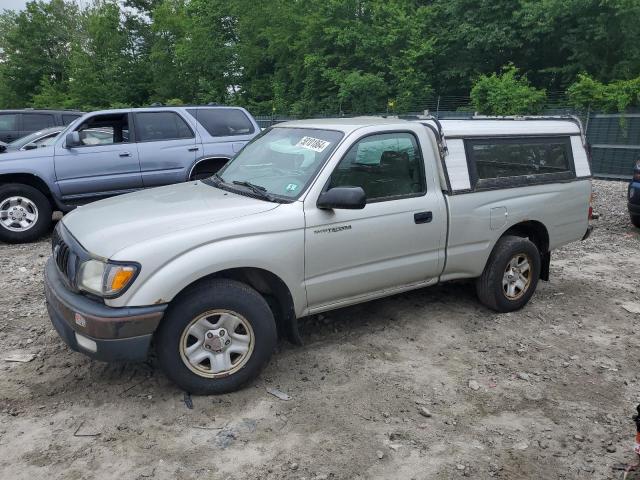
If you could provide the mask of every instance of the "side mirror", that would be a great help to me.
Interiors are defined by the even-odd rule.
[[[363,209],[366,204],[366,195],[364,191],[361,187],[334,187],[320,194],[317,203],[317,207],[323,209]]]
[[[79,134],[77,131],[73,131],[75,132],[68,133],[65,138],[65,144],[66,148],[71,148],[76,147],[82,145]]]
[[[31,150],[36,149],[39,147],[34,143],[30,143],[25,145],[24,144],[23,150]]]

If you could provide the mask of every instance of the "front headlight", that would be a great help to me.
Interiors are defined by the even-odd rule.
[[[109,263],[98,260],[90,260],[85,262],[81,265],[78,277],[78,287],[82,290],[104,297],[111,297],[116,296],[124,291],[134,280],[139,270],[139,266],[135,264],[121,264]]]

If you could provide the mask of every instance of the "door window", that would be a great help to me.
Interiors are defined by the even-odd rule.
[[[50,114],[30,113],[22,113],[22,131],[35,131],[40,130],[51,127],[55,125],[54,116]]]
[[[332,174],[330,181],[330,188],[348,186],[362,187],[365,192],[368,202],[401,197],[423,195],[426,191],[426,187],[422,157],[415,137],[409,133],[390,133],[369,136],[362,139],[350,148]]]
[[[12,131],[17,130],[17,114],[0,114],[0,131]]]
[[[85,120],[76,130],[79,134],[82,144],[87,146],[96,145],[103,145],[125,143],[129,143],[129,136],[128,113],[121,113],[119,114],[114,114],[96,115]]]
[[[177,114],[173,112],[144,112],[135,114],[136,124],[136,129],[139,141],[143,142],[148,141],[156,141],[193,138],[194,135],[187,123]]]

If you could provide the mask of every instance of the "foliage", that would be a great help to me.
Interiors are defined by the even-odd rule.
[[[630,107],[634,106],[636,107],[640,106],[640,77],[628,80],[619,80],[606,84],[596,80],[586,74],[579,74],[577,81],[568,88],[567,93],[571,104],[577,108],[584,110],[588,109],[607,112],[624,112]]]
[[[503,72],[499,75],[493,74],[489,76],[485,75],[480,76],[471,90],[471,101],[477,112],[488,115],[519,115],[539,113],[543,108],[546,97],[546,92],[535,88],[531,86],[525,76],[518,76],[518,71],[515,66],[510,65],[503,68]]]
[[[402,0],[271,0],[263,3],[252,0],[85,0],[78,5],[74,0],[30,0],[23,12],[0,12],[0,108],[32,106],[92,109],[121,105],[141,105],[179,100],[186,103],[236,103],[247,107],[256,114],[287,113],[300,115],[348,113],[421,111],[438,95],[467,96],[472,87],[480,111],[513,113],[538,111],[545,91],[568,91],[573,104],[616,110],[637,104],[637,80],[640,76],[640,0]],[[502,65],[518,65],[521,75],[512,67],[502,70]]]
[[[43,80],[45,84],[58,85],[67,81],[70,60],[68,48],[73,42],[78,29],[79,12],[75,4],[64,0],[51,0],[50,2],[34,1],[27,3],[25,10],[18,14],[8,13],[3,14],[0,24],[3,28],[0,37],[2,53],[1,77],[3,98],[0,102],[4,107],[29,105],[34,95],[39,93]]]

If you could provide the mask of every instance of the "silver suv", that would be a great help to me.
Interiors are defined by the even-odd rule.
[[[47,147],[2,154],[0,164],[0,242],[24,242],[36,239],[48,231],[51,226],[53,209],[67,212],[79,205],[112,196],[143,189],[211,176],[217,171],[261,130],[246,109],[235,107],[210,106],[176,107],[159,107],[111,110],[89,113],[76,120]]]
[[[216,175],[208,179],[153,189],[98,202],[75,210],[58,224],[53,241],[53,255],[46,267],[46,296],[51,320],[62,338],[74,349],[101,360],[144,360],[153,338],[161,367],[172,380],[192,393],[230,392],[256,376],[272,355],[279,334],[299,343],[297,318],[449,280],[475,278],[479,301],[498,313],[522,309],[532,297],[539,280],[548,280],[551,251],[567,243],[589,236],[591,173],[580,124],[571,119],[418,121],[371,118],[289,122],[271,128],[252,141]]]

